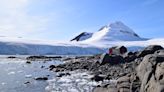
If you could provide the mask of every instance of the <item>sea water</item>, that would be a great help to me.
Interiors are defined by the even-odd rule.
[[[45,88],[48,84],[47,81],[38,81],[34,79],[37,77],[48,77],[48,79],[52,79],[52,77],[56,74],[53,72],[49,71],[48,67],[53,64],[59,64],[63,62],[61,62],[56,60],[52,61],[34,61],[30,63],[32,64],[27,64],[26,61],[27,61],[26,59],[22,57],[20,58],[16,58],[12,59],[6,58],[1,56],[0,59],[0,92],[45,92]]]
[[[57,60],[46,61],[42,60],[36,61],[32,61],[31,64],[27,64],[26,61],[25,57],[21,56],[17,58],[10,59],[5,57],[0,56],[0,92],[92,92],[95,87],[102,84],[102,82],[96,82],[91,80],[91,77],[94,77],[87,71],[78,70],[76,71],[64,71],[71,74],[66,76],[60,77],[55,76],[61,73],[60,72],[58,73],[51,71],[49,71],[48,67],[51,65],[56,65],[61,64],[64,62]],[[39,81],[34,79],[37,77],[46,77],[49,79],[47,80]]]

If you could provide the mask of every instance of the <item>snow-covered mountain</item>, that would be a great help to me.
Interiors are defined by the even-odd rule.
[[[104,26],[103,27],[99,29],[100,30],[92,34],[87,34],[87,32],[85,36],[85,32],[74,38],[86,38],[82,40],[75,40],[78,41],[83,41],[87,42],[91,43],[89,42],[105,41],[134,41],[147,40],[138,36],[140,35],[138,35],[131,29],[123,23],[119,21],[115,21],[117,22],[114,22],[108,25]]]
[[[127,47],[128,49],[132,51],[141,49],[149,45],[159,45],[164,46],[164,38],[157,39],[153,39],[147,40],[138,36],[134,31],[125,25],[121,22],[115,22],[101,28],[100,30],[94,33],[90,33],[84,32],[79,35],[73,39],[71,40],[73,41],[64,42],[43,40],[25,39],[21,37],[12,37],[0,36],[0,54],[10,55],[14,55],[18,54],[23,55],[87,55],[98,54],[106,52],[108,48],[109,48],[113,46],[118,46],[123,45]]]

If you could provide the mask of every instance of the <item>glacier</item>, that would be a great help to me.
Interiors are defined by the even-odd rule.
[[[149,45],[159,45],[164,46],[164,38],[154,39],[147,40],[141,41],[99,41],[91,43],[85,42],[58,42],[52,41],[34,40],[29,40],[21,38],[15,38],[17,39],[9,38],[8,41],[6,37],[4,38],[0,38],[0,54],[3,55],[87,55],[100,54],[106,52],[109,47],[116,46],[124,45],[124,46],[128,47],[129,50],[133,51],[141,49]],[[13,40],[10,40],[11,39]]]
[[[74,41],[65,41],[65,42],[50,40],[42,40],[28,39],[17,37],[12,37],[0,36],[0,54],[3,55],[89,55],[100,54],[106,52],[108,48],[109,48],[113,46],[121,46],[123,45],[127,47],[129,51],[134,51],[142,49],[147,46],[150,45],[159,45],[164,46],[164,38],[147,39],[141,37],[137,34],[130,28],[123,23],[119,21],[115,21],[117,22],[110,23],[109,25],[104,26],[96,32],[92,33],[84,32],[73,39],[72,40]]]

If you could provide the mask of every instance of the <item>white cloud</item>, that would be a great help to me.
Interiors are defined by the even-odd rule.
[[[33,2],[33,0],[0,0],[0,35],[7,36],[27,36],[31,37],[35,35],[36,33],[41,32],[46,29],[46,25],[48,20],[46,17],[42,16],[38,16],[30,15],[28,12],[28,10],[29,4]]]

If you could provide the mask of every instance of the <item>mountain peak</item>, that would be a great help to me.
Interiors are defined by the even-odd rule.
[[[84,34],[77,37],[83,38],[87,38],[79,41],[83,41],[83,40],[88,42],[101,41],[131,41],[144,40],[144,39],[139,37],[134,31],[123,23],[124,22],[118,21],[114,21],[116,22],[113,22],[100,28],[99,31],[93,33],[88,35],[84,35]]]
[[[111,23],[107,26],[114,27],[121,27],[126,25],[122,22],[120,21],[116,21]]]

